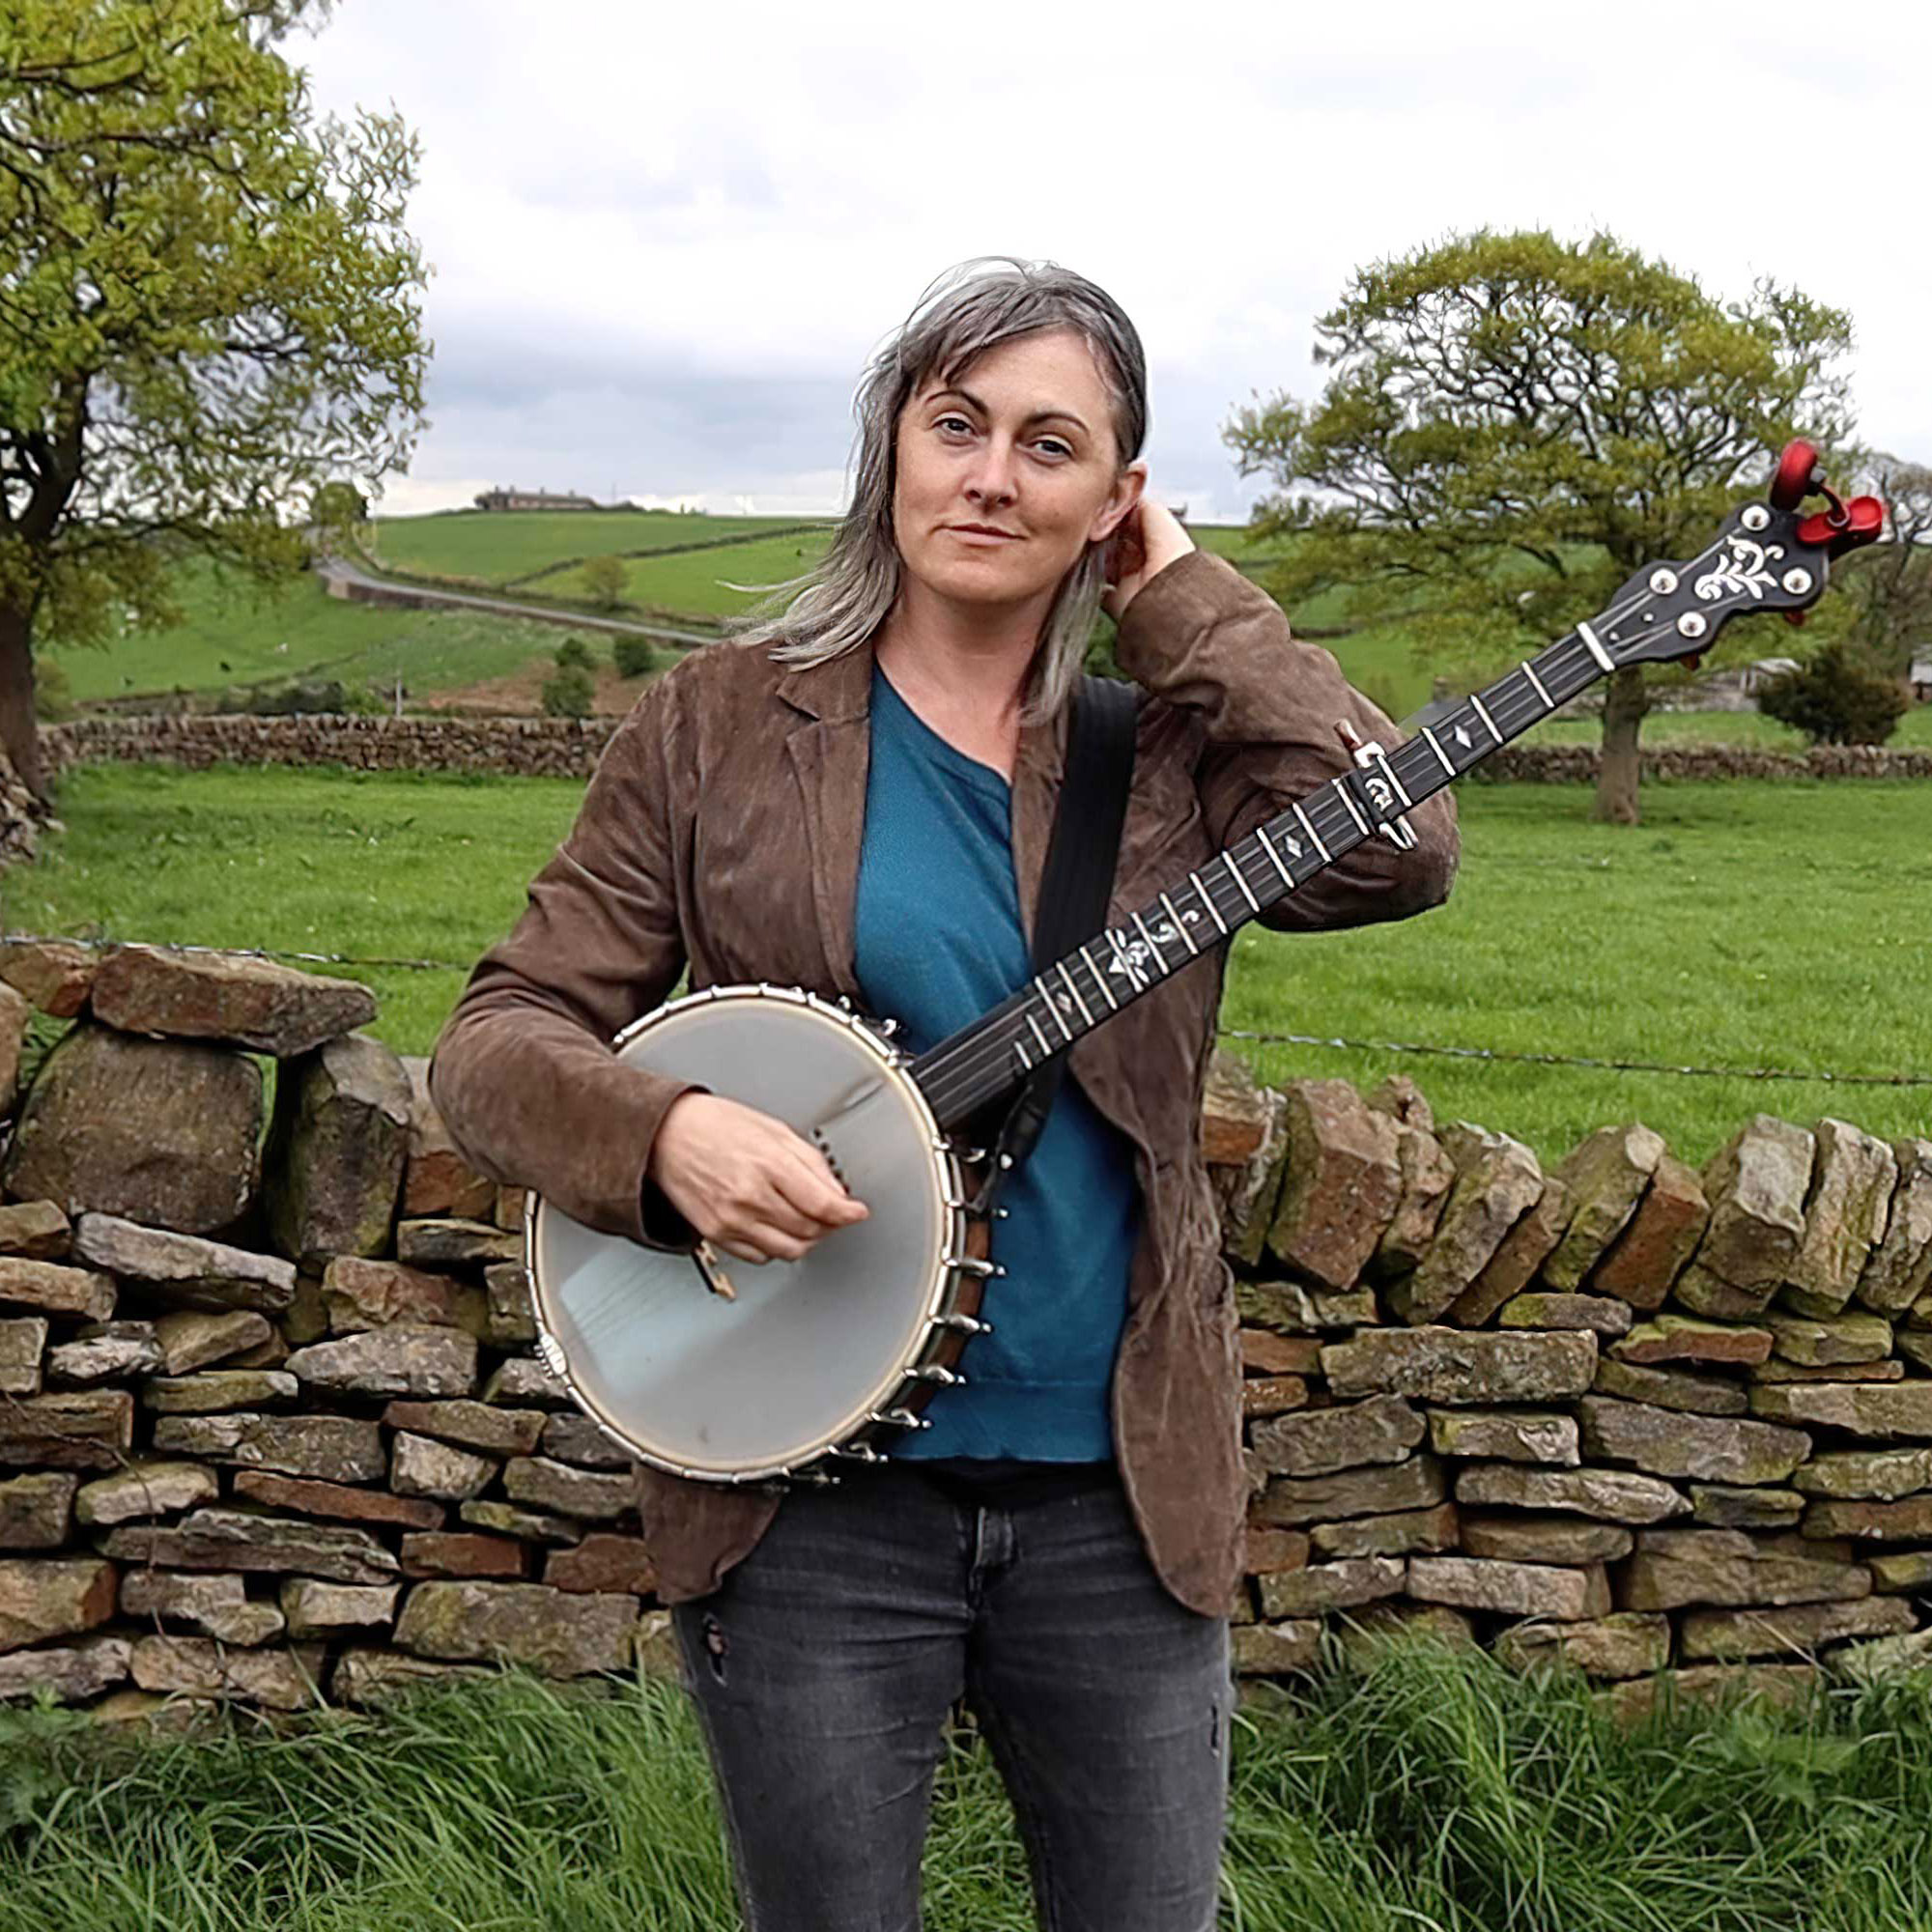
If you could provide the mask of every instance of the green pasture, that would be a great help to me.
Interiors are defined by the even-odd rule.
[[[466,510],[404,518],[383,518],[363,526],[363,541],[377,562],[396,568],[498,585],[570,559],[735,538],[787,526],[805,520],[794,518],[698,515],[660,511],[542,511],[488,512]],[[556,580],[546,578],[541,588],[555,590]]]
[[[1924,838],[1927,788],[1908,782],[1741,781],[1646,785],[1643,827],[1623,831],[1591,823],[1587,786],[1469,785],[1459,793],[1465,844],[1460,880],[1446,907],[1399,924],[1296,937],[1247,929],[1236,941],[1222,1020],[1230,1028],[1350,1040],[1344,1047],[1233,1040],[1269,1081],[1341,1074],[1367,1088],[1396,1070],[1414,1076],[1440,1114],[1512,1132],[1550,1160],[1605,1121],[1640,1117],[1696,1163],[1759,1109],[1805,1122],[1833,1112],[1889,1135],[1932,1130],[1932,1087],[1833,1083],[1818,1075],[1932,1075],[1932,847]],[[521,910],[524,887],[568,829],[582,789],[576,781],[228,768],[195,775],[156,766],[75,770],[61,784],[65,826],[35,868],[0,876],[0,911],[14,929],[451,962],[440,968],[342,967],[379,992],[377,1032],[404,1052],[427,1052],[471,961]],[[1481,1051],[1804,1073],[1800,1081],[1675,1074],[1463,1057]],[[1403,1053],[1398,1043],[1459,1051]]]
[[[1889,1687],[1833,1691],[1790,1714],[1751,1702],[1712,1711],[1666,1702],[1642,1722],[1621,1727],[1576,1674],[1519,1679],[1487,1655],[1414,1636],[1345,1649],[1331,1640],[1321,1670],[1236,1719],[1219,1927],[1232,1932],[1899,1932],[1932,1923],[1932,1691],[1924,1672]],[[296,1722],[207,1721],[174,1738],[58,1712],[0,1715],[0,1932],[723,1932],[740,1922],[696,1724],[680,1691],[650,1679],[615,1680],[607,1695],[509,1675],[421,1691],[376,1716],[335,1711]],[[1034,1924],[1023,1854],[986,1751],[962,1728],[948,1741],[922,1877],[925,1923],[935,1932],[1024,1932]]]
[[[388,687],[399,672],[412,694],[449,689],[514,672],[535,656],[554,651],[563,634],[553,624],[461,611],[413,611],[328,597],[319,577],[304,572],[276,595],[263,595],[197,561],[179,566],[176,590],[186,614],[181,627],[158,633],[128,633],[105,648],[70,648],[52,654],[79,701],[178,691],[194,692],[312,675]]]

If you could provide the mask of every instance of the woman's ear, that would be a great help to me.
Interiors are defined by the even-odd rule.
[[[1149,467],[1146,461],[1137,459],[1122,469],[1107,500],[1090,527],[1090,542],[1102,542],[1114,534],[1138,503],[1148,480]]]

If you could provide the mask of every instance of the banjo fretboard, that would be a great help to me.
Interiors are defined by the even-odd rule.
[[[1463,703],[1389,754],[1378,753],[1293,804],[1129,916],[1059,960],[996,1008],[919,1057],[911,1069],[942,1126],[951,1129],[1012,1088],[1045,1061],[1208,952],[1401,816],[1540,722],[1617,666],[1604,640],[1634,615],[1613,611],[1583,624]]]

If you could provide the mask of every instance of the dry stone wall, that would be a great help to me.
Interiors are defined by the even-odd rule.
[[[45,1693],[119,1715],[179,1696],[282,1710],[379,1699],[396,1687],[513,1658],[564,1677],[669,1663],[629,1460],[577,1411],[536,1357],[517,1196],[468,1170],[425,1096],[424,1068],[370,1039],[367,991],[245,958],[39,943],[0,951],[0,1699]],[[1416,1623],[1522,1666],[1575,1665],[1625,1713],[1645,1709],[1667,1666],[1691,1692],[1740,1683],[1789,1695],[1823,1672],[1889,1669],[1932,1651],[1932,1141],[1878,1142],[1846,1122],[1753,1120],[1699,1172],[1638,1123],[1603,1128],[1548,1171],[1508,1135],[1436,1121],[1413,1085],[1307,1081],[1271,1093],[1217,1062],[1201,1122],[1236,1281],[1251,1493],[1247,1574],[1232,1605],[1238,1668],[1255,1686],[1310,1668],[1324,1636]],[[14,1094],[19,1034],[34,1008],[72,1022],[24,1094]],[[261,1056],[278,1061],[274,1107],[267,1109]]]
[[[193,715],[92,716],[43,729],[43,757],[51,773],[86,762],[172,760],[195,769],[225,761],[277,764],[339,763],[358,769],[485,772],[513,776],[588,776],[619,720],[403,718],[324,715],[269,718]],[[1652,780],[1875,778],[1932,778],[1932,751],[1877,747],[1819,747],[1802,754],[1730,747],[1663,746],[1642,753],[1643,775]],[[1478,769],[1482,777],[1530,782],[1595,782],[1601,761],[1598,748],[1586,745],[1504,746]]]

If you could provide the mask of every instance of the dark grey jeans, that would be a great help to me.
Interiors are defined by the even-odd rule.
[[[753,1932],[917,1932],[921,1855],[948,1713],[963,1696],[993,1748],[1029,1854],[1039,1923],[1050,1932],[1208,1932],[1214,1922],[1233,1704],[1226,1624],[1179,1605],[1154,1576],[1117,1481],[1079,1494],[992,1508],[954,1503],[909,1470],[886,1470],[789,1495],[758,1548],[708,1597],[678,1606],[674,1623],[716,1774],[747,1922]]]

